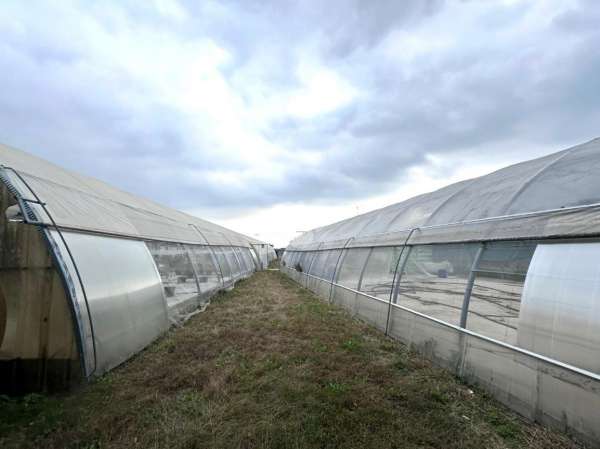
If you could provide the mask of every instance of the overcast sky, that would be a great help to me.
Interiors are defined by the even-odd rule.
[[[600,136],[600,1],[592,0],[495,1],[491,0],[285,1],[41,1],[1,0],[0,5],[0,141],[41,156],[124,189],[283,246],[298,232],[373,209],[512,163],[536,157]]]

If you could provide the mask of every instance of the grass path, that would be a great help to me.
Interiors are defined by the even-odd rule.
[[[364,324],[351,319],[342,309],[327,305],[276,271],[261,272],[240,283],[234,290],[218,296],[205,312],[194,317],[183,328],[173,330],[131,361],[88,386],[63,397],[28,396],[20,400],[0,399],[0,447],[5,448],[229,448],[520,448],[571,448],[580,447],[563,435],[525,422],[477,390],[473,391],[453,377]]]

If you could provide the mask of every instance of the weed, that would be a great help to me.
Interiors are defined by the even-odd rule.
[[[184,327],[171,331],[137,356],[105,376],[64,397],[29,395],[19,399],[0,397],[0,448],[28,448],[110,449],[123,448],[305,448],[309,449],[342,447],[346,449],[403,447],[474,448],[511,448],[524,447],[562,449],[579,447],[564,435],[524,422],[478,390],[473,394],[450,374],[434,367],[426,359],[362,323],[353,320],[343,309],[327,304],[277,271],[261,272],[238,284],[234,290],[216,295],[206,311],[191,318]]]
[[[327,391],[335,395],[338,395],[346,392],[348,388],[345,384],[337,382],[328,382],[325,387]]]
[[[347,340],[342,343],[342,348],[348,351],[356,352],[361,350],[363,348],[361,339],[358,337],[354,336]]]

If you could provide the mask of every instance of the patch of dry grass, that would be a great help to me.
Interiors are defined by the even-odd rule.
[[[6,400],[0,415],[0,447],[35,448],[349,448],[574,448],[578,446],[564,435],[527,423],[478,391],[474,392],[444,371],[362,323],[353,320],[341,309],[324,303],[276,271],[258,273],[232,290],[217,297],[206,311],[190,320],[185,327],[171,332],[135,358],[94,383],[64,397],[29,397],[29,404]]]

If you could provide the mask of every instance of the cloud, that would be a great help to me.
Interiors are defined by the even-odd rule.
[[[446,161],[480,159],[483,151],[504,153],[507,160],[522,160],[597,136],[600,119],[600,52],[600,8],[594,0],[494,1],[332,1],[280,2],[248,1],[202,2],[166,0],[147,2],[22,2],[8,0],[0,8],[0,87],[0,141],[28,150],[66,166],[178,208],[203,210],[221,216],[291,204],[332,204],[362,200],[391,191],[410,181],[412,170],[430,166],[431,158]]]

